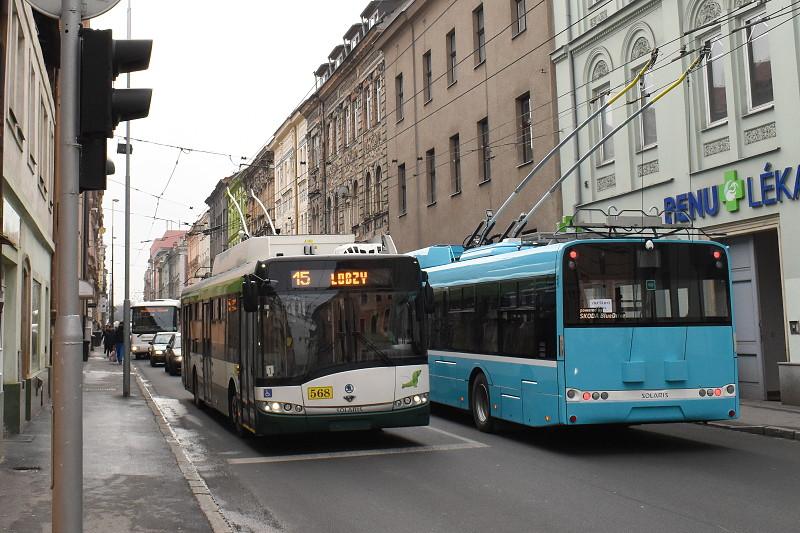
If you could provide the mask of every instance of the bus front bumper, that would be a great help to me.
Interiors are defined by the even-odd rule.
[[[340,431],[354,431],[384,428],[429,425],[430,409],[429,403],[421,406],[400,410],[358,414],[316,415],[290,415],[268,414],[258,411],[256,415],[256,426],[248,429],[258,435],[290,434],[294,433]]]

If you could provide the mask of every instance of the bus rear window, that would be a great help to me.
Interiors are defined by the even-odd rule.
[[[731,323],[727,256],[718,246],[695,243],[660,243],[656,240],[654,249],[647,251],[642,243],[583,243],[569,248],[564,256],[564,305],[566,326],[630,325],[727,325]]]

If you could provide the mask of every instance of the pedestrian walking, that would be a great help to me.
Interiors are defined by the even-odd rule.
[[[116,345],[115,337],[116,333],[114,328],[112,324],[108,322],[103,329],[103,336],[102,340],[104,349],[104,354],[106,358],[110,361],[115,361],[115,356],[111,356],[115,351],[115,343]]]
[[[119,365],[123,364],[124,333],[123,323],[121,320],[116,330],[115,338],[115,342],[117,361]]]

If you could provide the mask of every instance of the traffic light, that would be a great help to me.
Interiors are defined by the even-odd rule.
[[[107,169],[106,139],[113,137],[113,131],[120,122],[146,117],[149,112],[152,89],[113,89],[113,81],[120,74],[148,69],[152,46],[152,40],[113,40],[111,30],[81,29],[80,119],[80,142],[82,146],[80,169],[80,192],[91,190],[105,190]]]

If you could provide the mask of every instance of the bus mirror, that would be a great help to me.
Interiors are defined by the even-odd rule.
[[[272,280],[263,280],[259,285],[259,295],[263,297],[271,297],[275,295],[275,289],[272,285]]]
[[[254,312],[258,310],[259,298],[259,285],[257,281],[250,276],[243,276],[242,295],[242,305],[245,312]]]
[[[435,310],[435,306],[434,293],[432,288],[430,284],[426,281],[423,288],[424,294],[424,310],[426,314],[433,314]]]

